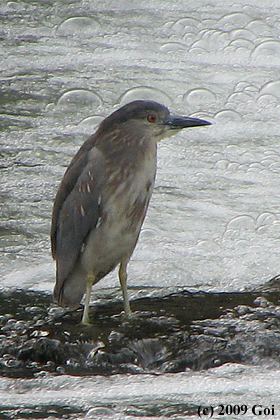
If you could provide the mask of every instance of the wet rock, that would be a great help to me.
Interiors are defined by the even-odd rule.
[[[170,357],[170,352],[166,346],[159,339],[155,338],[147,338],[149,339],[136,340],[128,345],[129,349],[133,351],[133,355],[134,354],[138,364],[145,369],[148,368],[155,368],[161,365],[164,361]]]
[[[65,348],[62,343],[58,340],[40,337],[39,339],[33,339],[29,340],[25,343],[19,348],[18,355],[18,359],[25,361],[30,360],[44,364],[51,361],[57,364],[61,364],[65,362],[65,357],[64,350]]]
[[[89,326],[80,325],[82,310],[71,312],[54,307],[50,296],[38,293],[22,291],[0,293],[0,300],[3,312],[0,316],[0,374],[15,377],[25,377],[44,375],[48,373],[81,375],[96,374],[106,375],[116,373],[159,373],[206,369],[230,362],[253,364],[267,362],[276,366],[280,365],[280,315],[279,298],[280,282],[278,277],[256,290],[239,293],[210,293],[181,291],[161,297],[140,298],[132,302],[133,315],[128,321],[121,313],[122,307],[120,302],[113,301],[99,302],[91,314],[93,324]]]

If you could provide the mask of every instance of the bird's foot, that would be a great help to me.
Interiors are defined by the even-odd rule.
[[[88,311],[86,311],[84,310],[83,316],[80,324],[83,325],[92,325],[92,323],[91,323]]]
[[[92,324],[89,319],[90,318],[84,320],[84,319],[81,320],[80,325],[89,326],[93,325]]]
[[[129,311],[125,311],[121,313],[123,314],[121,314],[124,321],[132,321],[136,320],[139,316],[139,313],[137,312],[132,312],[131,310]]]

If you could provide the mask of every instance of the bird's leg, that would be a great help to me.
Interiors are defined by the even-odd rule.
[[[93,273],[89,273],[87,277],[87,285],[85,298],[83,315],[82,319],[81,324],[85,325],[89,325],[91,324],[89,316],[89,306],[91,293],[91,289],[94,282],[94,277]]]
[[[128,316],[132,314],[130,307],[127,289],[127,273],[126,269],[127,267],[128,261],[127,261],[120,263],[119,274],[119,278],[122,291],[123,298],[124,302],[124,310],[126,315]]]

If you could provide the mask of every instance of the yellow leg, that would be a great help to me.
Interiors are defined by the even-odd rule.
[[[119,273],[119,278],[121,286],[124,303],[124,310],[126,315],[130,315],[132,313],[130,307],[127,289],[127,272],[126,270],[128,262],[123,262],[120,264]]]
[[[83,316],[82,319],[81,324],[85,325],[89,325],[91,324],[89,316],[89,306],[91,293],[91,289],[92,285],[94,282],[94,277],[93,273],[89,273],[88,278],[86,292],[84,306]]]

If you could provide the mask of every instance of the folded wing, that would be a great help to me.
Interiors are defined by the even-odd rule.
[[[105,161],[103,155],[97,148],[93,148],[74,158],[65,175],[58,191],[54,205],[52,221],[51,239],[53,256],[57,263],[57,282],[56,287],[58,291],[61,288],[65,279],[67,278],[74,267],[82,249],[89,232],[96,227],[99,218],[101,214],[101,209],[102,203],[100,195],[101,187],[104,180],[104,171]]]

